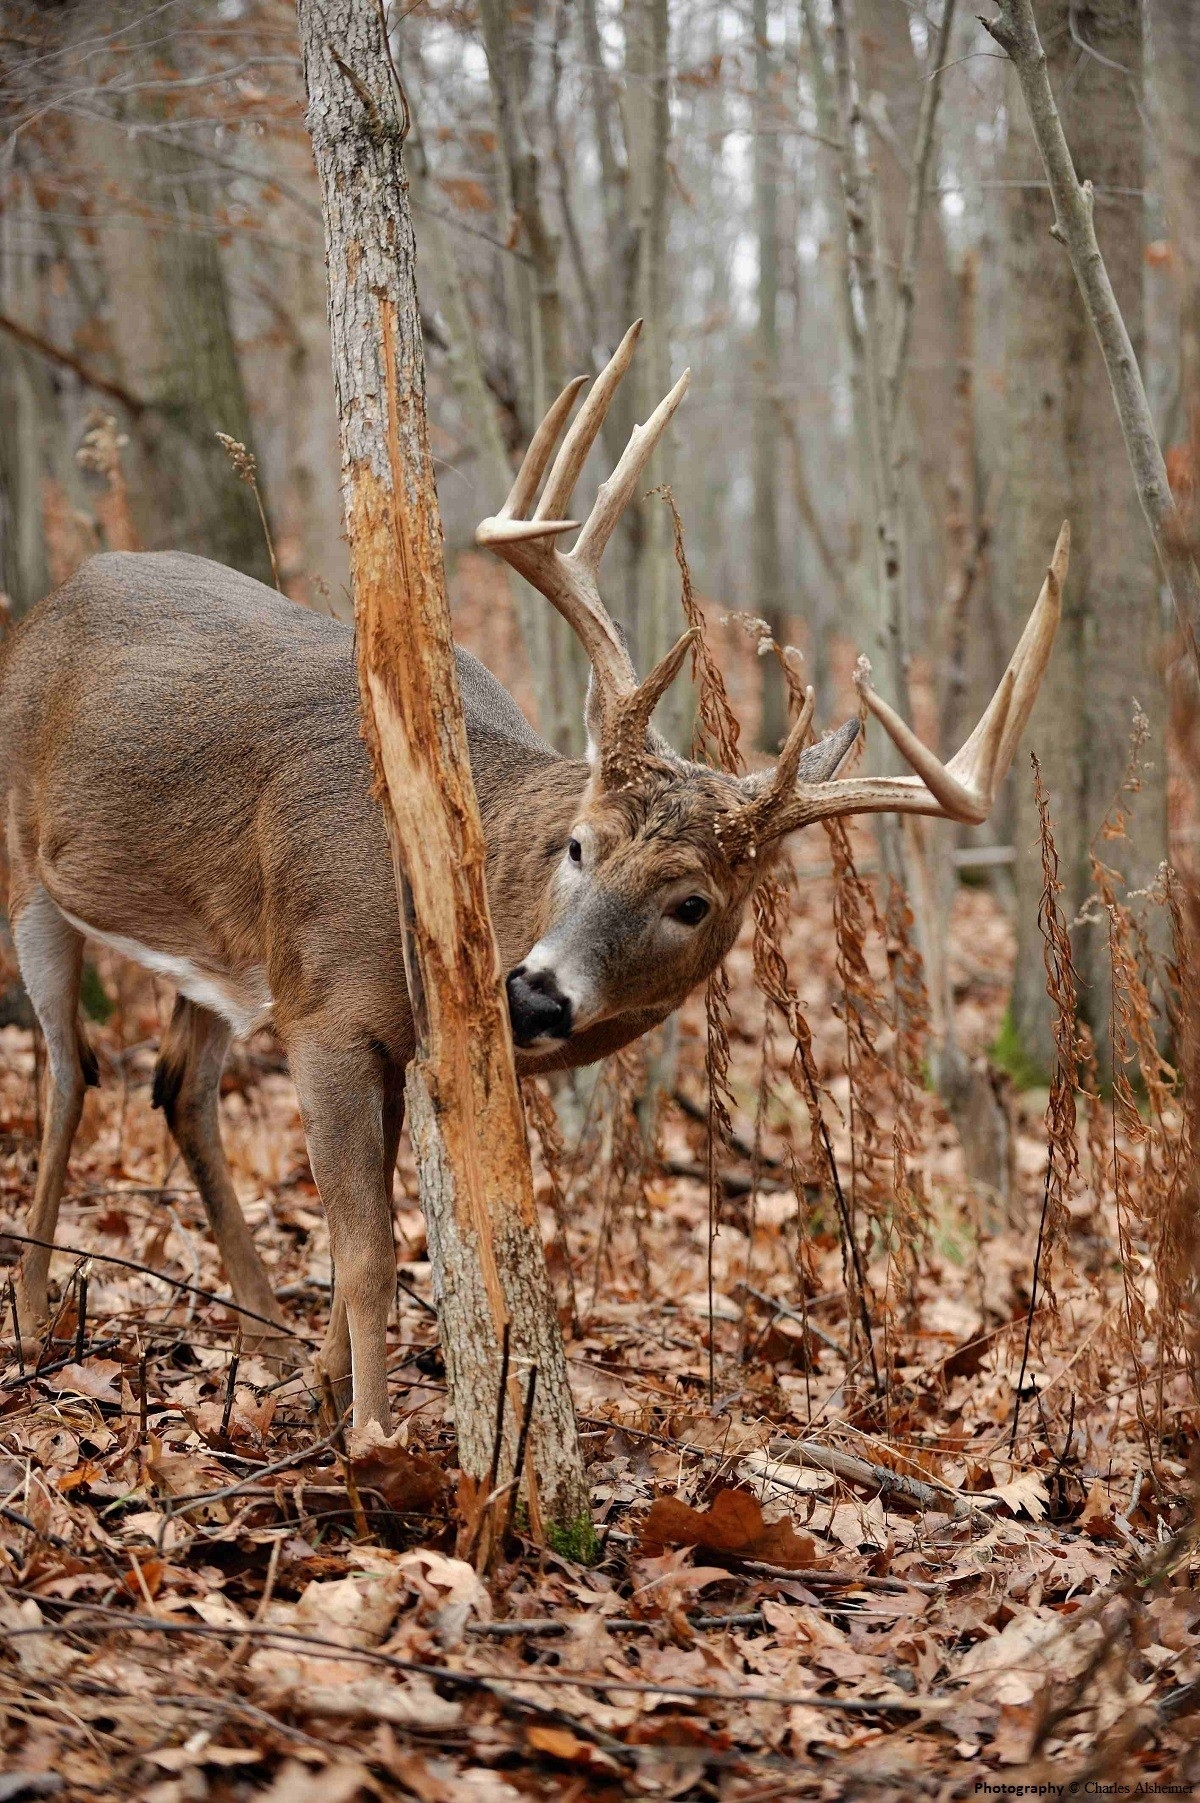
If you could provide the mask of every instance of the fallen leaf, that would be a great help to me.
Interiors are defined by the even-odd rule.
[[[53,1679],[61,1676],[85,1656],[57,1638],[52,1630],[43,1634],[38,1631],[47,1625],[36,1601],[31,1597],[18,1604],[0,1593],[0,1622],[10,1638],[10,1644],[24,1673],[37,1679]]]
[[[767,1525],[758,1500],[748,1491],[730,1487],[718,1493],[708,1511],[699,1511],[677,1498],[657,1498],[641,1527],[640,1551],[654,1556],[669,1546],[695,1546],[707,1551],[798,1570],[816,1563],[816,1545],[810,1536],[796,1533],[789,1518]]]
[[[56,1481],[56,1488],[61,1493],[66,1493],[77,1488],[90,1485],[101,1478],[103,1474],[100,1467],[91,1462],[86,1462],[59,1476]]]
[[[1086,1621],[1074,1626],[1065,1618],[1047,1610],[1027,1610],[1013,1617],[1001,1632],[971,1647],[958,1665],[958,1676],[975,1678],[971,1693],[1014,1708],[1030,1703],[1053,1677],[1059,1679],[1073,1677],[1085,1667],[1104,1631],[1099,1621]]]
[[[403,1727],[441,1730],[456,1727],[463,1716],[461,1703],[440,1696],[429,1680],[417,1675],[402,1682],[382,1677],[360,1677],[343,1684],[300,1687],[291,1693],[292,1706],[312,1715],[361,1721],[384,1722]]]
[[[974,1500],[1003,1502],[1014,1514],[1023,1512],[1036,1522],[1044,1519],[1048,1503],[1048,1495],[1044,1478],[1037,1471],[1018,1472],[1007,1482],[982,1492]]]
[[[567,1729],[542,1725],[532,1725],[525,1730],[526,1745],[533,1751],[542,1753],[565,1763],[617,1772],[620,1768],[615,1761],[592,1742],[582,1738]]]
[[[71,1363],[54,1372],[47,1374],[43,1380],[49,1388],[57,1392],[73,1392],[99,1401],[120,1404],[120,1392],[112,1380],[119,1379],[122,1368],[119,1363],[110,1360],[94,1359],[85,1364]]]
[[[312,1770],[294,1759],[287,1759],[281,1767],[270,1789],[259,1794],[257,1803],[350,1803],[364,1791],[373,1796],[381,1795],[366,1767],[357,1763],[339,1763]]]
[[[1078,1526],[1092,1540],[1121,1541],[1124,1537],[1114,1517],[1114,1506],[1102,1483],[1098,1479],[1090,1486]]]
[[[399,1442],[401,1429],[387,1438],[376,1422],[350,1435],[350,1461],[359,1489],[374,1489],[395,1515],[432,1515],[441,1509],[449,1488],[449,1479],[439,1464]]]

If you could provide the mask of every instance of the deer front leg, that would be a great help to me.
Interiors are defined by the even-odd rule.
[[[335,1281],[335,1296],[329,1331],[319,1360],[333,1388],[336,1406],[344,1409],[351,1389],[356,1427],[377,1420],[386,1433],[390,1428],[386,1362],[386,1327],[395,1289],[395,1254],[392,1234],[391,1185],[400,1126],[388,1079],[379,1056],[365,1050],[333,1051],[307,1042],[289,1045],[289,1060],[299,1098],[312,1170],[327,1216]]]

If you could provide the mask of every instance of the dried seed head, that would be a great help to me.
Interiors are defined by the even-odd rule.
[[[252,487],[256,484],[257,476],[256,460],[245,444],[222,432],[214,434],[225,451],[235,475],[246,484]]]
[[[75,455],[77,464],[83,469],[112,481],[120,469],[120,452],[129,442],[127,435],[119,431],[116,417],[94,409],[88,416],[88,425]]]

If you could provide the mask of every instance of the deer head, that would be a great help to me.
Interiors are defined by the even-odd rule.
[[[879,811],[913,812],[978,824],[987,818],[1035,699],[1053,645],[1068,562],[1069,529],[1063,526],[1042,590],[1007,670],[986,712],[961,750],[943,765],[871,687],[869,665],[861,658],[855,679],[860,695],[911,766],[909,777],[837,777],[859,731],[855,719],[812,745],[813,690],[808,689],[775,768],[739,778],[677,756],[652,729],[651,715],[693,646],[689,630],[639,683],[622,635],[599,598],[598,571],[603,551],[691,377],[687,370],[644,425],[637,426],[584,524],[564,517],[581,470],[635,349],[641,323],[637,321],[597,380],[564,439],[539,500],[537,490],[585,377],[576,379],[561,393],[536,432],[503,509],[477,527],[476,541],[501,555],[569,621],[592,665],[586,709],[590,773],[559,864],[541,901],[536,944],[507,981],[516,1044],[547,1049],[618,1015],[664,1016],[716,967],[736,938],[748,899],[789,834],[822,819]],[[580,533],[570,553],[559,551],[556,539],[572,530]]]

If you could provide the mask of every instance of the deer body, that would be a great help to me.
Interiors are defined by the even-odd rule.
[[[353,635],[348,627],[298,607],[247,577],[190,555],[111,554],[93,559],[35,608],[7,642],[0,661],[0,765],[10,876],[10,920],[23,978],[46,1038],[50,1082],[29,1234],[51,1243],[86,1086],[98,1073],[77,1012],[85,937],[104,942],[172,982],[180,995],[161,1048],[154,1088],[214,1227],[236,1307],[270,1351],[286,1345],[286,1328],[235,1195],[217,1124],[219,1081],[231,1037],[271,1018],[288,1053],[315,1179],[326,1209],[337,1285],[321,1360],[341,1405],[353,1391],[355,1421],[389,1423],[385,1328],[395,1286],[390,1199],[413,1036],[386,825],[360,735]],[[1053,641],[1066,569],[1066,529],[1033,614],[992,704],[960,753],[943,766],[859,677],[862,696],[914,768],[913,777],[835,779],[858,723],[809,746],[813,699],[809,689],[774,770],[739,778],[681,759],[653,735],[650,716],[695,638],[688,632],[640,685],[595,584],[602,549],[686,387],[686,375],[633,438],[569,555],[555,549],[569,496],[637,340],[632,328],[570,426],[532,518],[527,517],[580,384],[569,386],[538,429],[502,514],[482,523],[477,537],[520,570],[573,625],[591,660],[588,761],[564,759],[536,736],[504,688],[471,656],[457,653],[470,753],[487,842],[490,906],[521,1072],[591,1063],[662,1021],[731,949],[750,896],[789,832],[824,817],[883,809],[985,819],[1031,706]],[[22,1332],[33,1332],[47,1314],[48,1248],[30,1246],[16,1287]]]

